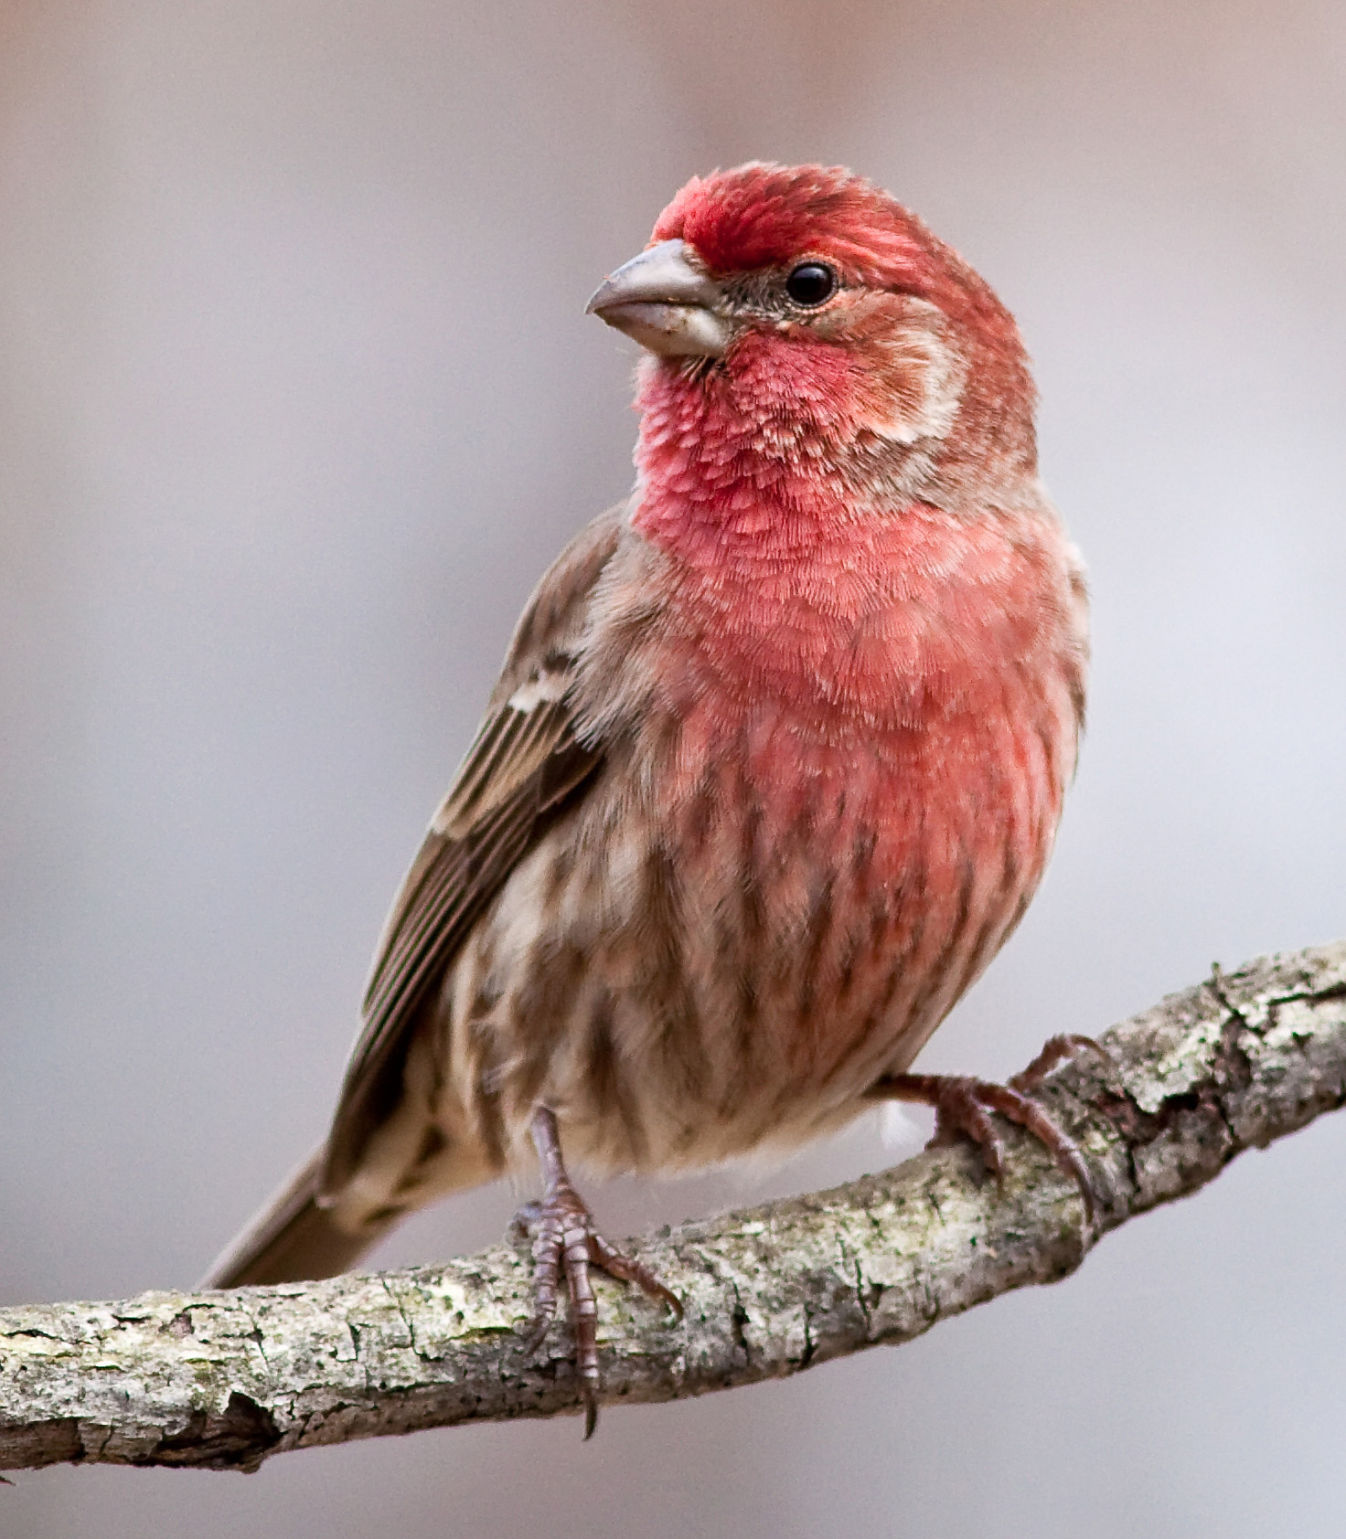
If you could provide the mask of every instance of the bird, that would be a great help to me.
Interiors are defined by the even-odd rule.
[[[1017,323],[983,278],[886,190],[842,167],[753,162],[691,178],[658,217],[646,247],[602,282],[587,310],[640,344],[634,489],[564,548],[527,601],[479,729],[431,823],[379,939],[355,1044],[327,1138],[212,1269],[212,1287],[317,1278],[344,1270],[409,1210],[503,1176],[541,1181],[541,1198],[520,1211],[533,1236],[535,1343],[566,1299],[587,1436],[594,1431],[600,1388],[593,1268],[633,1283],[677,1312],[680,1302],[643,1261],[606,1241],[571,1176],[685,1171],[756,1152],[785,1153],[889,1099],[933,1105],[940,1139],[971,1135],[994,1172],[1005,1156],[993,1113],[1029,1128],[1092,1200],[1083,1154],[1029,1094],[1037,1078],[1087,1039],[1053,1038],[1027,1075],[1009,1083],[908,1072],[921,1047],[1019,923],[1047,865],[1083,725],[1089,641],[1083,564],[1038,476],[1034,386]]]

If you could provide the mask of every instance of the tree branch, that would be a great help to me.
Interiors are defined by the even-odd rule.
[[[502,1246],[438,1267],[229,1292],[149,1293],[122,1303],[36,1305],[0,1310],[0,1469],[84,1461],[253,1469],[275,1452],[467,1421],[556,1414],[578,1406],[566,1328],[558,1325],[530,1358],[516,1332],[530,1310],[529,1261],[525,1251]],[[972,1148],[941,1149],[835,1189],[651,1235],[640,1250],[685,1301],[685,1321],[675,1324],[635,1291],[599,1282],[604,1400],[663,1401],[789,1374],[864,1347],[913,1339],[939,1320],[1025,1284],[1052,1282],[1075,1270],[1097,1237],[1084,1233],[1080,1197],[1033,1138],[1008,1129],[1009,1168],[1002,1186],[983,1180]],[[1108,1198],[1100,1230],[1204,1186],[1240,1151],[1271,1142],[1346,1101],[1346,943],[1256,961],[1171,998],[1105,1034],[1111,1065],[1085,1054],[1051,1074],[1039,1096],[1081,1142]]]

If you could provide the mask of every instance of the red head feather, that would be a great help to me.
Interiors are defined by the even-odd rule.
[[[752,162],[688,181],[660,216],[650,242],[683,239],[716,277],[786,267],[810,257],[833,265],[855,298],[812,327],[746,326],[718,376],[711,372],[700,385],[681,368],[654,368],[642,393],[642,408],[677,405],[680,413],[715,406],[726,382],[735,386],[723,425],[700,424],[704,442],[731,438],[735,413],[743,422],[805,418],[843,451],[857,428],[874,419],[873,394],[886,392],[899,405],[922,385],[921,366],[889,346],[894,338],[928,324],[909,308],[914,299],[935,307],[949,328],[940,339],[963,373],[958,424],[938,447],[928,442],[921,452],[934,454],[948,482],[1012,464],[1031,474],[1034,461],[1032,414],[1034,393],[1018,328],[1009,312],[975,271],[888,193],[844,168]],[[798,443],[782,444],[782,453],[800,465]]]
[[[692,245],[715,274],[787,264],[805,254],[827,256],[849,280],[884,286],[917,286],[932,264],[933,248],[943,249],[924,227],[883,190],[841,168],[812,165],[791,167],[755,162],[688,181],[660,217],[651,240],[682,238]]]

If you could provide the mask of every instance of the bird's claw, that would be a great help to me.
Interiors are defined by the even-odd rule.
[[[1092,1037],[1077,1032],[1053,1035],[1026,1068],[1009,1078],[1008,1086],[1023,1091],[1036,1089],[1053,1069],[1080,1051],[1087,1051],[1099,1058],[1105,1066],[1116,1067],[1113,1055]]]
[[[567,1180],[555,1184],[542,1200],[522,1206],[512,1224],[516,1230],[532,1233],[534,1313],[522,1333],[528,1353],[538,1350],[557,1311],[562,1279],[567,1293],[580,1392],[585,1408],[585,1439],[592,1436],[597,1424],[600,1381],[597,1350],[597,1305],[590,1274],[593,1267],[618,1280],[637,1285],[647,1295],[664,1303],[680,1319],[684,1311],[678,1298],[645,1263],[616,1249],[597,1231],[590,1209]]]
[[[873,1088],[876,1097],[930,1105],[936,1112],[936,1129],[928,1147],[947,1146],[965,1135],[979,1146],[986,1169],[999,1181],[1004,1179],[1005,1143],[990,1113],[996,1113],[1035,1136],[1052,1155],[1060,1169],[1074,1181],[1080,1192],[1089,1228],[1095,1228],[1102,1200],[1080,1146],[1031,1095],[1053,1068],[1080,1049],[1089,1050],[1112,1064],[1112,1056],[1090,1037],[1074,1034],[1052,1037],[1029,1066],[1003,1085],[969,1076],[903,1074],[886,1077]]]

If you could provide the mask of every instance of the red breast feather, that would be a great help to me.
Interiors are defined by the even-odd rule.
[[[659,558],[616,562],[590,659],[621,715],[641,714],[643,731],[624,770],[623,817],[641,786],[639,815],[664,849],[676,888],[675,922],[641,932],[648,952],[676,944],[677,1000],[626,1029],[622,1052],[637,1097],[678,1083],[688,1147],[651,1151],[652,1162],[708,1157],[777,1137],[790,1141],[854,1107],[866,1083],[905,1064],[1011,931],[1042,875],[1074,757],[1082,700],[1085,645],[1079,565],[1036,478],[1032,386],[1014,320],[977,275],[886,194],[840,170],[752,165],[687,184],[657,223],[652,240],[683,239],[713,276],[750,298],[761,274],[813,257],[835,267],[844,287],[821,315],[751,318],[715,365],[657,357],[641,362],[634,528]],[[734,1106],[718,1119],[694,1115],[685,1087],[710,1083]]]

